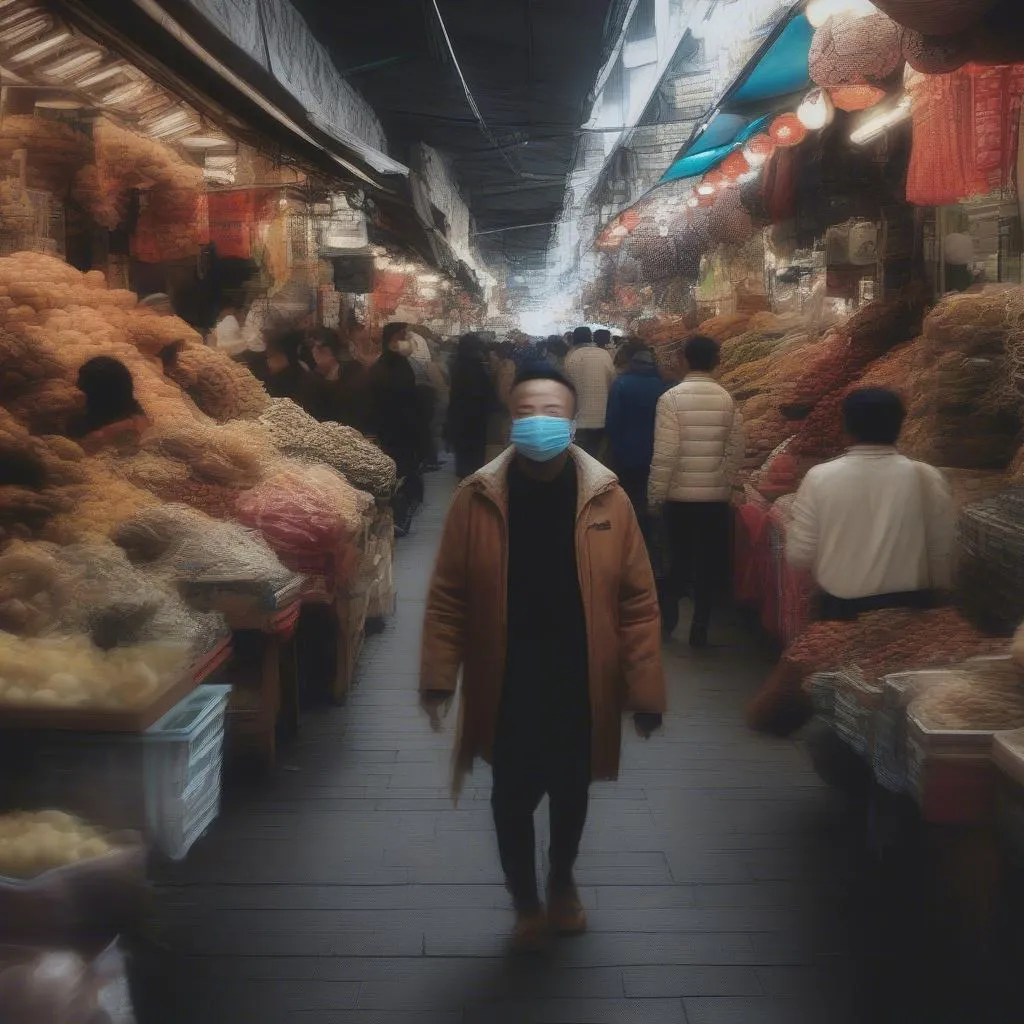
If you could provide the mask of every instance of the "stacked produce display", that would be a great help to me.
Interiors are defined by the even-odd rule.
[[[75,747],[75,736],[113,731],[139,737],[144,750],[181,750],[184,760],[143,758],[127,775],[145,771],[145,794],[112,798],[118,780],[92,787],[84,824],[49,809],[0,820],[0,874],[25,879],[38,849],[40,872],[109,852],[102,824],[131,822],[170,856],[181,857],[217,813],[228,688],[200,684],[230,656],[233,629],[258,630],[279,660],[299,618],[304,572],[330,573],[330,590],[318,599],[361,593],[361,627],[371,589],[391,585],[387,506],[396,484],[395,463],[353,428],[314,420],[289,401],[273,401],[249,369],[210,347],[184,321],[144,308],[132,292],[108,288],[103,273],[78,271],[56,258],[29,251],[0,259],[0,720],[12,739],[5,750],[30,750],[35,729],[61,730],[69,740],[46,754],[53,764],[74,753],[75,776],[87,778],[99,763]],[[138,430],[108,437],[69,438],[85,407],[78,369],[95,356],[112,357],[127,367],[141,412]],[[249,682],[260,708],[259,729],[272,735],[281,702],[278,667]],[[41,767],[34,807],[61,797]],[[168,194],[178,189],[166,167]],[[87,168],[78,181],[83,189],[93,172]],[[236,680],[245,704],[246,680]]]

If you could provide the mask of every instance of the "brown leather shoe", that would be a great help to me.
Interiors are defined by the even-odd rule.
[[[548,923],[543,908],[527,912],[517,912],[515,926],[512,937],[512,947],[515,952],[528,954],[545,952],[548,948],[550,936],[548,928]]]
[[[582,934],[587,930],[588,916],[580,898],[577,887],[573,884],[566,886],[553,886],[549,884],[548,893],[548,908],[547,919],[550,930],[557,935],[569,936]]]

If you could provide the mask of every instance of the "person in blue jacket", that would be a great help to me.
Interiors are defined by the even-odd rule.
[[[633,505],[644,533],[648,537],[648,521],[647,484],[652,461],[657,403],[670,386],[660,376],[653,352],[644,346],[635,350],[625,370],[612,384],[607,405],[606,428],[613,468],[618,475],[620,483]]]

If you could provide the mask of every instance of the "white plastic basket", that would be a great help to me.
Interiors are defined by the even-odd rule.
[[[171,860],[179,861],[185,858],[191,848],[202,836],[219,815],[221,791],[221,765],[219,759],[217,763],[195,779],[183,795],[176,799],[166,801],[161,808],[160,820],[152,823],[151,833],[155,846]]]

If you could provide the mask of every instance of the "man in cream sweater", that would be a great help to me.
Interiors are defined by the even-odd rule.
[[[844,402],[845,429],[852,445],[844,456],[809,470],[799,490],[787,539],[787,558],[792,565],[811,570],[821,591],[820,618],[851,619],[862,613],[883,608],[931,606],[951,584],[951,558],[955,521],[950,489],[939,470],[900,455],[895,448],[906,413],[899,395],[882,388],[866,388],[853,391]]]
[[[743,417],[729,393],[711,377],[719,362],[719,346],[713,339],[698,335],[688,340],[683,351],[690,371],[682,382],[661,396],[657,409],[653,456],[648,487],[648,500],[655,514],[665,505],[671,563],[667,598],[662,609],[664,634],[670,635],[677,624],[679,600],[687,592],[693,592],[694,608],[689,641],[694,648],[706,647],[714,593],[721,588],[728,574],[729,505],[744,455]]]

